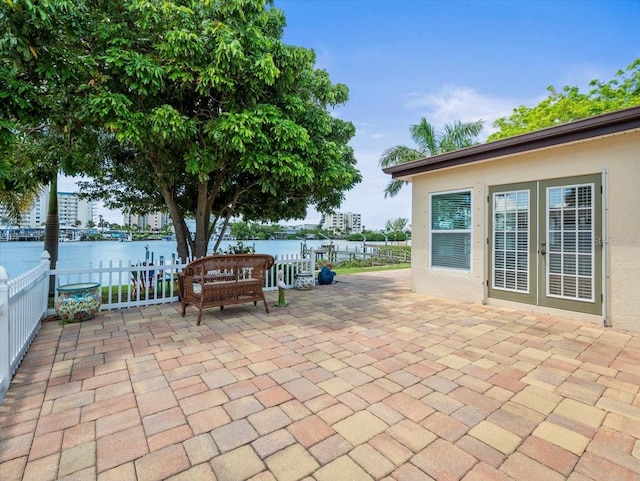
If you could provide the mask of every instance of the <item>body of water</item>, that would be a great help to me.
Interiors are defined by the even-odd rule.
[[[125,266],[152,260],[157,263],[162,256],[165,260],[177,257],[175,241],[160,241],[134,241],[130,242],[102,241],[60,242],[57,268],[75,268],[88,267],[90,263],[96,267],[101,260],[105,266],[110,260],[116,265],[121,260]],[[34,241],[32,242],[0,242],[0,266],[5,268],[10,278],[14,278],[37,265],[44,248],[44,241]],[[257,253],[264,253],[276,256],[295,255],[300,254],[303,242],[299,240],[257,240],[255,241],[242,241],[247,246],[254,246]],[[308,249],[317,248],[330,242],[327,240],[307,240],[306,245]],[[362,246],[362,242],[354,242],[334,240],[333,245],[348,245],[352,249],[356,246]],[[226,241],[221,243],[221,249],[225,249],[230,245],[236,245],[236,241]]]

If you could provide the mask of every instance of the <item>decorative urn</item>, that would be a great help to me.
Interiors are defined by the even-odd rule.
[[[58,294],[56,305],[56,312],[59,317],[61,323],[86,321],[90,319],[99,311],[101,304],[100,283],[77,283],[64,285],[57,288]]]

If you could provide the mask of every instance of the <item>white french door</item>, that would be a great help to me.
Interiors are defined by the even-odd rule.
[[[601,234],[601,184],[599,175],[593,175],[491,187],[489,202],[489,296],[514,301],[596,314],[602,313],[601,258],[601,247],[597,240]]]

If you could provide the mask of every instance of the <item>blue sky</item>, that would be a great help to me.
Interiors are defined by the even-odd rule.
[[[439,129],[448,122],[485,120],[483,138],[491,133],[493,120],[508,115],[519,105],[534,106],[548,95],[547,86],[576,85],[584,89],[593,78],[606,81],[613,79],[617,70],[625,68],[640,56],[640,0],[618,1],[440,1],[418,0],[275,0],[275,5],[286,13],[287,25],[284,37],[286,42],[316,50],[318,68],[327,69],[333,82],[345,83],[350,88],[350,101],[336,110],[335,115],[354,123],[357,133],[352,143],[364,181],[347,195],[341,211],[361,212],[366,229],[383,228],[387,220],[411,216],[410,186],[405,186],[397,197],[384,199],[383,190],[390,179],[378,168],[378,159],[385,149],[399,144],[413,146],[408,129],[424,117]],[[309,220],[319,220],[319,215],[310,211]]]
[[[483,138],[491,133],[493,120],[508,115],[519,105],[534,106],[548,95],[547,86],[578,85],[582,90],[594,78],[606,81],[613,79],[617,70],[625,68],[640,56],[640,0],[556,1],[304,0],[275,0],[275,6],[284,11],[287,21],[284,42],[313,49],[317,57],[317,66],[328,71],[332,81],[346,84],[350,90],[350,101],[335,110],[334,115],[354,123],[357,132],[352,142],[363,182],[347,194],[341,212],[361,212],[366,229],[382,229],[388,219],[411,218],[410,186],[406,186],[397,197],[385,200],[383,190],[390,179],[378,168],[378,160],[384,149],[400,144],[413,146],[408,129],[424,116],[439,129],[448,122],[485,120]],[[311,209],[307,221],[318,222],[321,216]],[[104,214],[107,220],[121,223],[122,216]],[[74,190],[62,181],[59,190]]]

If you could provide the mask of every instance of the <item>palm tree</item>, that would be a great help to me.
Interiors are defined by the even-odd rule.
[[[444,132],[437,132],[434,126],[422,117],[419,123],[411,126],[411,137],[419,147],[413,148],[401,145],[395,146],[385,150],[381,156],[379,162],[380,167],[384,168],[464,148],[477,144],[476,138],[483,128],[483,121],[469,122],[456,121],[452,124],[445,124]],[[385,189],[385,197],[394,197],[407,182],[393,179]]]
[[[6,216],[0,220],[0,224],[12,222],[18,225],[23,214],[29,211],[37,199],[43,187],[41,184],[35,183],[33,185],[21,187],[20,192],[14,185],[6,184],[0,187],[0,208],[4,209]]]

